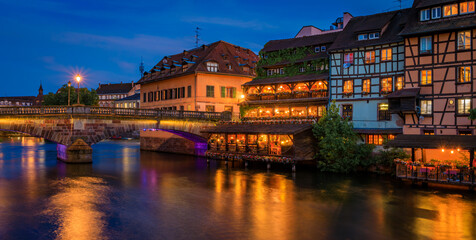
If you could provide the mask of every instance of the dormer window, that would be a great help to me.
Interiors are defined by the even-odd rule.
[[[364,40],[368,40],[368,34],[360,34],[359,33],[358,38],[359,41]]]
[[[432,19],[437,19],[441,18],[441,7],[434,7],[436,8],[432,8]]]
[[[448,17],[457,15],[458,13],[458,4],[452,4],[444,6],[443,10],[444,14],[444,17]]]
[[[425,10],[421,10],[420,13],[420,21],[426,21],[430,20],[430,9],[423,9]]]
[[[318,45],[316,48],[315,46],[315,51],[316,53],[320,52],[320,47]]]
[[[206,63],[207,67],[207,70],[210,72],[218,72],[218,63],[214,62],[208,62]]]
[[[380,35],[378,32],[374,32],[376,33],[370,33],[369,35],[369,39],[378,39]]]
[[[321,52],[325,52],[326,50],[326,46],[322,46],[321,48]]]
[[[465,2],[461,2],[460,5],[460,14],[464,14],[471,13],[475,12],[475,1],[469,1]]]

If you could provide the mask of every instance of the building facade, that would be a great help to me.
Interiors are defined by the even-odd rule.
[[[402,116],[404,120],[403,134],[396,139],[392,146],[420,149],[422,154],[417,153],[416,159],[426,160],[433,159],[456,159],[455,152],[466,148],[472,156],[476,147],[474,136],[476,122],[469,119],[470,112],[476,105],[476,100],[475,96],[476,86],[475,60],[476,56],[476,24],[475,1],[415,0],[412,9],[408,22],[401,34],[405,39],[405,80],[404,89],[389,96],[390,110]]]
[[[346,14],[349,18],[338,18],[335,24],[337,29],[323,31],[319,29],[312,31],[304,27],[294,38],[268,41],[260,53],[261,58],[257,67],[257,77],[243,86],[246,100],[242,105],[245,120],[280,120],[307,119],[311,122],[323,115],[328,104],[329,72],[328,49],[341,32],[352,15]]]
[[[337,38],[330,49],[331,75],[330,89],[331,93],[330,99],[334,101],[340,106],[341,114],[353,122],[354,130],[360,135],[363,142],[382,146],[388,139],[392,140],[395,135],[402,132],[402,120],[398,115],[390,113],[386,96],[394,91],[402,89],[404,81],[404,46],[403,37],[399,36],[405,24],[409,10],[402,10],[366,16],[361,16],[352,18],[345,29]]]
[[[36,96],[20,96],[4,97],[0,97],[0,106],[41,106],[43,103],[43,96],[44,98],[43,92],[43,88],[41,84],[38,90],[38,95]]]
[[[178,54],[164,57],[161,61],[142,77],[138,83],[141,84],[141,108],[168,109],[175,110],[220,112],[227,111],[235,113],[239,112],[239,104],[242,94],[241,85],[251,80],[255,75],[255,68],[258,56],[250,50],[223,41],[219,41],[214,43],[190,50],[186,50]]]
[[[140,92],[133,95],[120,99],[114,101],[115,107],[116,108],[140,108]]]
[[[131,83],[124,83],[120,82],[122,83],[117,83],[99,84],[99,87],[95,90],[99,98],[99,107],[115,107],[115,101],[135,94],[139,86],[133,82]]]

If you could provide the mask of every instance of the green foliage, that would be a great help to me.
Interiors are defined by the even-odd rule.
[[[409,159],[411,156],[406,152],[402,149],[398,148],[389,148],[387,149],[383,149],[378,152],[375,157],[375,165],[383,167],[388,167],[393,169],[395,167],[395,163],[394,160],[396,159],[400,159],[404,160],[405,159]]]
[[[77,103],[77,89],[73,87],[69,87],[65,84],[59,89],[57,93],[50,93],[44,96],[44,105],[48,106],[57,105],[68,105],[68,91],[69,89],[71,94],[70,99],[72,105]],[[99,99],[98,95],[94,89],[89,90],[85,88],[80,88],[80,103],[86,105],[93,106],[98,105]]]
[[[339,108],[334,101],[322,118],[314,125],[313,132],[318,141],[318,148],[319,150],[317,156],[319,168],[324,171],[337,172],[348,172],[355,171],[357,167],[362,166],[362,162],[367,161],[371,154],[373,149],[373,145],[361,144],[357,144],[357,135],[353,130],[353,124],[347,120],[342,118],[339,113]]]
[[[315,73],[323,73],[328,71],[325,66],[330,66],[327,58],[317,59],[319,60],[306,61],[299,63],[295,63],[299,60],[304,58],[309,55],[313,53],[312,49],[308,47],[299,47],[301,48],[289,49],[284,49],[276,51],[270,52],[260,52],[261,57],[259,62],[257,64],[257,78],[267,78],[274,77],[277,75],[268,76],[265,69],[262,67],[267,66],[271,66],[282,63],[287,65],[283,67],[284,74],[278,76],[292,76],[304,74]],[[324,66],[324,70],[320,70],[320,66]],[[304,71],[300,71],[300,67],[304,67]],[[316,70],[317,65],[319,70]]]
[[[476,120],[476,108],[474,109],[470,109],[470,113],[469,118],[471,120]]]
[[[259,106],[240,106],[240,115],[241,117],[245,117],[247,112],[255,109],[259,109],[261,107]]]

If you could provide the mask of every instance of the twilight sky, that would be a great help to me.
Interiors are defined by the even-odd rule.
[[[63,84],[71,80],[74,73],[81,72],[84,76],[84,82],[88,88],[97,88],[98,83],[130,82],[139,80],[139,64],[142,56],[147,71],[154,66],[163,56],[177,53],[195,47],[194,32],[197,26],[201,28],[201,45],[223,40],[252,50],[257,53],[267,41],[275,39],[291,38],[305,25],[313,25],[319,28],[326,28],[346,11],[355,16],[367,15],[399,8],[396,0],[288,1],[211,0],[207,1],[177,0],[173,1],[133,0],[0,0],[0,52],[3,59],[0,68],[2,73],[1,80],[0,96],[36,95],[41,81],[46,93],[55,91]],[[403,7],[411,7],[412,0],[403,0]]]

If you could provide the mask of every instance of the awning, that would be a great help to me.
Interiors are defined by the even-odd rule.
[[[410,148],[438,149],[467,149],[476,148],[476,136],[462,135],[405,135],[398,135],[395,139],[388,142],[387,145],[391,147]]]
[[[204,129],[200,132],[207,133],[226,133],[249,134],[297,134],[307,130],[313,129],[311,124],[225,124],[221,125]]]
[[[305,82],[310,81],[314,81],[323,80],[327,81],[329,74],[327,73],[322,74],[316,73],[311,73],[313,74],[308,74],[289,76],[281,76],[266,78],[258,79],[256,78],[253,80],[244,84],[243,86],[250,86],[267,85],[271,84],[290,83]]]
[[[394,98],[407,98],[416,97],[419,95],[420,89],[421,88],[406,88],[394,92],[387,95],[387,98],[391,99]]]

